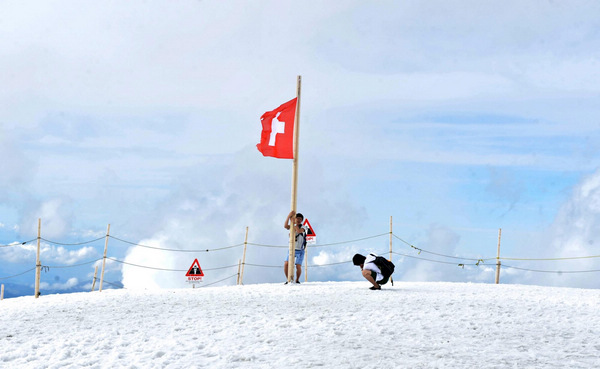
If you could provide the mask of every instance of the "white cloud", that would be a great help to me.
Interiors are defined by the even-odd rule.
[[[550,235],[547,240],[547,246],[538,250],[543,257],[554,258],[563,258],[589,256],[600,256],[600,241],[597,237],[600,233],[600,169],[585,178],[574,188],[571,196],[568,200],[560,209],[553,224],[550,228]],[[547,283],[560,286],[575,286],[585,288],[598,288],[600,284],[595,276],[597,273],[568,273],[556,274],[536,273],[531,276],[531,280],[537,283]],[[590,258],[575,260],[566,260],[554,262],[536,263],[531,269],[562,271],[575,271],[596,270],[600,269],[600,258]]]
[[[81,261],[89,261],[94,257],[98,255],[96,251],[93,247],[89,246],[81,248],[74,250],[70,250],[64,247],[60,246],[54,246],[50,247],[46,247],[42,248],[40,258],[44,258],[52,261],[58,263],[63,263],[67,265],[75,264]]]
[[[185,269],[185,263],[178,263],[179,260],[183,261],[186,257],[179,255],[170,255],[165,251],[160,251],[137,246],[130,249],[127,254],[124,261],[127,263],[144,266],[149,268],[143,268],[123,263],[122,270],[123,277],[122,282],[125,288],[132,289],[146,289],[183,287],[183,284],[185,272],[173,272],[158,270],[156,269]],[[159,236],[155,239],[141,240],[139,244],[154,247],[171,248],[166,237]],[[188,264],[192,264],[193,260]]]
[[[122,267],[122,264],[117,262],[111,259],[119,259],[111,255],[107,255],[107,257],[104,263],[105,263],[105,273],[108,272],[112,272],[121,271]],[[98,268],[98,273],[102,272],[101,271],[102,265],[104,259],[100,259],[91,265],[91,271],[86,275],[89,277],[93,277],[94,273],[93,271],[97,266]]]
[[[312,264],[320,266],[324,266],[328,264],[341,263],[351,261],[353,256],[358,253],[365,254],[372,251],[366,251],[359,249],[359,247],[355,245],[351,245],[353,246],[345,247],[341,250],[335,250],[321,249],[316,256],[314,256],[310,259]],[[317,252],[318,246],[313,247],[309,245],[309,251],[313,253]]]
[[[81,262],[89,261],[98,255],[94,247],[88,246],[72,250],[66,248],[62,246],[52,245],[42,242],[40,245],[40,259],[43,265],[57,265],[55,266],[72,265]],[[12,243],[13,247],[4,247],[0,248],[0,260],[4,260],[13,263],[30,263],[35,266],[37,249],[37,244],[34,242],[23,245],[18,243]]]
[[[543,17],[531,17],[529,5],[518,2],[511,3],[510,12],[496,4],[465,3],[460,6],[440,2],[426,5],[405,3],[367,4],[360,2],[321,4],[317,12],[311,4],[279,2],[222,4],[190,1],[174,7],[136,2],[119,6],[71,3],[69,13],[40,2],[34,11],[19,7],[5,9],[4,34],[19,34],[19,43],[7,38],[0,44],[4,52],[17,58],[4,58],[2,70],[12,71],[4,78],[7,91],[5,113],[15,104],[39,104],[44,111],[52,106],[78,106],[135,107],[169,106],[174,107],[229,107],[235,101],[247,108],[294,91],[292,70],[305,74],[307,81],[306,98],[314,104],[359,104],[384,99],[438,102],[449,99],[531,94],[531,84],[538,89],[537,94],[568,90],[597,91],[598,77],[593,46],[577,41],[588,38],[595,46],[593,14],[597,7],[592,1],[567,10],[558,4],[538,4]],[[66,24],[80,32],[72,34],[55,24]],[[26,100],[34,86],[37,98]],[[563,55],[578,55],[573,60]]]
[[[38,221],[41,220],[40,230],[42,238],[51,239],[64,236],[71,229],[72,221],[72,209],[70,201],[66,200],[67,192],[64,199],[59,198],[55,198],[44,201],[32,207],[24,217],[21,222],[20,228],[29,230],[29,234],[35,234],[37,237],[38,229]]]
[[[67,290],[73,288],[77,286],[79,282],[77,278],[73,277],[69,278],[66,282],[62,283],[54,283],[40,282],[40,289],[43,290],[49,290],[47,289],[56,290]]]
[[[0,157],[2,157],[0,164],[0,172],[3,174],[0,177],[0,204],[14,204],[24,200],[20,192],[29,188],[29,183],[36,168],[36,163],[27,154],[25,149],[19,145],[20,138],[16,131],[11,129],[5,128],[5,123],[0,114]]]

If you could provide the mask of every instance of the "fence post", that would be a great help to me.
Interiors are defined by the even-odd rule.
[[[308,282],[308,245],[306,245],[305,250],[305,256],[304,260],[305,264],[305,282]]]
[[[41,265],[40,256],[40,249],[41,227],[41,218],[39,218],[38,221],[38,232],[37,243],[36,264],[35,290],[34,292],[35,294],[35,298],[39,298],[40,293],[39,288],[40,290]]]
[[[97,276],[98,266],[95,266],[95,270],[93,280],[91,291],[92,292],[94,291],[97,278]]]
[[[0,300],[3,300],[4,298],[4,284],[1,285],[0,296]]]
[[[498,240],[497,256],[496,271],[495,280],[495,284],[499,284],[500,270],[501,266],[500,257],[500,253],[501,233],[501,228],[499,229]]]
[[[241,259],[239,259],[238,266],[237,278],[236,285],[239,285],[240,284],[240,280],[241,274],[240,275],[241,269]]]
[[[104,250],[102,266],[100,282],[99,287],[99,292],[102,292],[103,286],[103,280],[104,276],[106,259],[107,253],[107,248],[109,236],[110,228],[110,224],[108,224],[105,242],[105,246]]]
[[[243,285],[244,270],[245,264],[246,254],[247,246],[248,232],[249,228],[247,226],[246,228],[245,238],[244,245],[243,256],[241,264],[241,273],[239,277],[239,284]]]
[[[389,261],[392,262],[392,243],[393,239],[392,237],[393,233],[392,226],[392,216],[390,216],[390,227],[389,244]]]

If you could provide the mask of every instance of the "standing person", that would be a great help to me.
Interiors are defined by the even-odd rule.
[[[377,256],[372,253],[365,257],[360,254],[355,254],[353,258],[353,264],[360,267],[363,275],[365,279],[367,279],[373,286],[369,288],[372,290],[381,290],[381,286],[387,283],[390,277],[384,277],[381,270],[375,263]]]
[[[304,258],[306,245],[306,227],[302,226],[304,220],[304,216],[300,213],[296,213],[292,210],[287,217],[284,226],[284,228],[289,230],[291,226],[292,220],[294,218],[293,225],[295,228],[295,256],[296,274],[296,278],[295,283],[300,283],[299,280],[302,268],[301,267]],[[284,271],[286,278],[285,284],[287,284],[288,277],[289,257],[289,251],[288,255],[284,264]]]

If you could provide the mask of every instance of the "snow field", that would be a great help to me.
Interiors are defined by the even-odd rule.
[[[327,282],[287,286],[275,284],[150,291],[106,290],[101,293],[81,293],[7,299],[0,302],[0,368],[7,368],[393,368],[600,368],[600,291],[594,290],[527,286],[454,283],[397,283],[380,291],[369,291],[367,282]]]

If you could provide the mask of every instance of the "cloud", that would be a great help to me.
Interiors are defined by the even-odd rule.
[[[105,269],[105,273],[110,272],[120,272],[122,268],[122,264],[117,262],[111,259],[119,259],[116,257],[111,255],[107,255],[107,257],[104,263]],[[104,259],[100,259],[91,265],[91,271],[86,275],[89,277],[93,277],[95,268],[98,267],[98,273],[100,273]]]
[[[489,169],[490,175],[490,180],[486,189],[490,193],[508,204],[506,212],[512,210],[517,202],[519,201],[524,190],[524,186],[521,180],[512,172],[508,171],[503,168],[498,168],[492,167]]]
[[[549,230],[549,236],[546,240],[546,246],[538,249],[542,258],[562,258],[600,255],[600,241],[597,237],[600,233],[600,169],[586,177],[574,187],[571,196],[560,208],[552,225]],[[599,257],[575,260],[564,260],[555,262],[537,263],[527,269],[533,269],[561,271],[565,273],[537,273],[530,274],[528,279],[534,282],[562,286],[573,286],[585,288],[600,288],[599,279],[594,277],[594,273],[567,273],[569,271],[575,271],[596,270],[600,269],[600,262]]]
[[[441,264],[423,260],[404,258],[399,264],[396,270],[400,271],[398,279],[409,281],[448,281],[461,280],[459,267],[456,267],[452,270]],[[451,255],[455,254],[455,250],[459,243],[460,236],[451,230],[443,226],[437,225],[431,225],[427,232],[427,239],[421,244],[418,247],[428,251],[440,253],[440,254]],[[431,257],[428,255],[418,255],[421,257],[436,260],[441,258]]]
[[[2,157],[0,164],[0,172],[3,174],[0,177],[0,204],[12,204],[16,205],[19,201],[25,201],[28,196],[23,196],[23,192],[27,193],[30,187],[29,184],[36,170],[35,161],[30,158],[27,154],[25,148],[20,146],[20,137],[15,131],[4,127],[5,125],[0,115],[0,157]]]
[[[109,108],[166,106],[179,107],[228,108],[234,101],[248,107],[294,90],[281,83],[290,78],[290,71],[303,71],[311,88],[306,90],[307,98],[318,104],[363,104],[374,100],[429,101],[434,104],[449,99],[531,94],[531,85],[541,94],[569,89],[597,92],[598,81],[593,50],[596,44],[594,11],[598,6],[591,1],[569,10],[558,4],[546,3],[537,5],[544,16],[532,20],[530,5],[513,2],[508,13],[502,6],[474,2],[456,6],[441,2],[418,5],[408,3],[378,4],[357,2],[322,4],[317,12],[310,4],[282,2],[246,3],[224,6],[208,2],[187,1],[176,8],[132,2],[126,6],[85,6],[72,2],[68,14],[40,2],[34,12],[16,7],[5,9],[7,21],[0,30],[21,36],[19,44],[5,40],[0,47],[14,57],[2,59],[0,70],[12,71],[5,78],[5,113],[13,115],[10,106],[35,104],[42,108],[32,110],[38,114],[52,107],[92,106]],[[80,31],[66,38],[64,29],[53,25],[65,23]],[[26,99],[33,88],[37,99]]]
[[[43,201],[34,209],[30,210],[28,214],[22,219],[20,228],[30,230],[31,234],[37,234],[38,228],[38,219],[41,219],[41,232],[42,238],[46,238],[50,239],[62,236],[70,230],[72,226],[72,208],[65,196],[65,199],[56,198]]]
[[[81,261],[88,261],[92,258],[98,255],[95,249],[91,246],[85,247],[75,250],[69,250],[61,246],[55,247],[54,246],[50,249],[44,248],[41,252],[41,257],[45,257],[56,262],[64,263],[68,265],[76,264]]]
[[[77,287],[77,286],[79,282],[77,278],[75,277],[71,277],[73,278],[69,278],[66,282],[62,283],[54,283],[40,282],[40,289],[43,290],[68,290]]]
[[[70,250],[62,246],[51,245],[42,241],[40,244],[40,259],[43,265],[72,265],[82,261],[89,261],[98,255],[94,247],[88,246],[72,250]],[[35,266],[37,247],[37,243],[29,243],[24,245],[17,243],[11,243],[15,246],[0,248],[0,260],[4,260],[13,263],[30,263]]]
[[[346,262],[352,259],[353,255],[359,252],[357,248],[354,247],[352,248],[336,252],[330,252],[326,250],[320,250],[317,255],[312,257],[312,264],[320,266],[323,266],[327,264]]]

